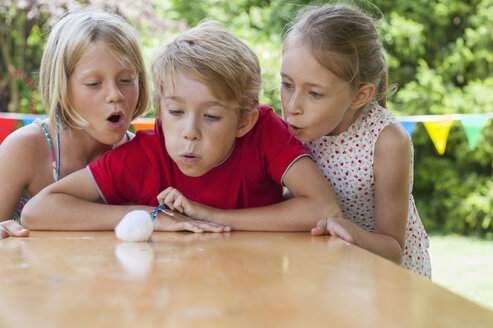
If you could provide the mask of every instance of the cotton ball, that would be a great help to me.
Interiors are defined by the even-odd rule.
[[[143,210],[134,210],[125,215],[120,222],[115,228],[115,233],[118,238],[123,240],[132,242],[139,241],[145,241],[149,238],[153,231],[153,221],[149,213]]]

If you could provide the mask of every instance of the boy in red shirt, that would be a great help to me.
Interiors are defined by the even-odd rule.
[[[153,210],[159,201],[186,215],[159,213],[154,223],[155,229],[164,231],[187,230],[198,232],[207,231],[249,230],[308,231],[322,218],[342,215],[334,194],[300,142],[290,135],[285,124],[268,106],[257,105],[261,84],[261,75],[257,57],[249,47],[216,24],[211,22],[201,24],[180,36],[161,50],[153,63],[153,72],[156,95],[156,123],[154,131],[139,131],[133,140],[106,154],[99,160],[47,188],[27,204],[22,215],[22,224],[31,229],[76,230],[111,230],[127,212],[136,209]],[[288,187],[294,198],[282,201],[282,185]],[[130,203],[135,205],[113,206]],[[101,200],[111,205],[100,204]]]

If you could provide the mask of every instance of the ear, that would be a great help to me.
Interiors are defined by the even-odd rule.
[[[375,86],[371,83],[367,83],[360,87],[360,88],[357,92],[349,108],[352,109],[358,109],[364,107],[372,98],[375,91]]]
[[[238,138],[243,136],[249,132],[253,127],[256,123],[258,119],[258,111],[255,109],[246,113],[241,121],[238,126],[237,131],[236,137]]]

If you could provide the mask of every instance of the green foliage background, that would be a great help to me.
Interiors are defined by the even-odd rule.
[[[493,0],[417,0],[411,1],[375,0],[371,1],[345,1],[346,3],[359,5],[372,17],[380,19],[379,30],[389,67],[389,77],[395,91],[389,98],[389,108],[397,115],[407,115],[493,112],[493,9]],[[423,125],[418,123],[413,134],[413,141],[415,148],[415,169],[414,192],[419,212],[427,230],[435,230],[476,235],[493,238],[493,132],[491,119],[479,139],[476,150],[471,151],[460,123],[455,121],[449,135],[446,152],[442,157],[438,155]],[[285,26],[308,1],[296,0],[204,0],[192,1],[170,0],[149,0],[156,16],[183,24],[176,24],[165,30],[153,28],[155,22],[145,22],[145,15],[126,17],[141,31],[148,63],[155,49],[185,28],[193,26],[203,19],[209,18],[221,21],[235,34],[250,45],[259,56],[263,70],[264,86],[261,101],[280,111],[279,89],[280,79],[278,75],[281,55],[282,33]],[[25,35],[12,35],[13,39],[25,37],[29,42],[39,44],[41,33],[47,29],[46,23],[38,23]],[[30,63],[39,64],[41,44],[31,50]],[[8,12],[1,11],[0,21],[8,22]],[[13,7],[12,2],[2,0],[2,7]],[[131,1],[119,0],[120,5]],[[84,2],[106,2],[93,0]],[[6,69],[4,64],[0,69]]]

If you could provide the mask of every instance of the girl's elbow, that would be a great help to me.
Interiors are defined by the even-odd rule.
[[[20,219],[21,225],[30,230],[35,230],[38,228],[36,224],[37,220],[37,213],[38,215],[37,207],[36,205],[37,201],[36,197],[34,197],[26,203],[26,204],[22,210]]]
[[[35,228],[33,224],[34,220],[33,219],[31,206],[29,206],[29,201],[24,207],[21,213],[20,221],[21,225],[30,230],[32,230]]]

